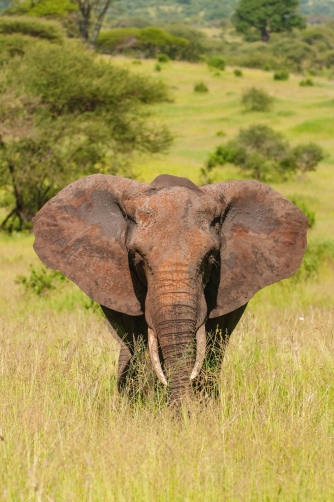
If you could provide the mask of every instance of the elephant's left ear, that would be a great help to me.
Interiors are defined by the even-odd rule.
[[[297,207],[273,189],[256,181],[229,181],[201,187],[203,192],[214,197],[221,204],[224,209],[221,237],[222,241],[221,252],[221,274],[215,309],[211,312],[210,317],[215,317],[232,311],[248,302],[258,290],[264,287],[294,274],[300,265],[306,248],[307,218]]]

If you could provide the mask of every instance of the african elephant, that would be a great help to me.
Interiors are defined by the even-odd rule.
[[[121,345],[118,372],[119,389],[124,384],[132,355],[131,341],[142,335],[148,347],[153,366],[160,381],[166,385],[168,381],[172,401],[179,401],[188,391],[191,381],[198,376],[206,354],[206,333],[218,326],[224,338],[230,335],[241,317],[248,302],[259,289],[292,275],[299,268],[306,246],[307,218],[298,208],[273,189],[256,181],[233,181],[217,183],[199,188],[188,179],[165,175],[158,176],[150,185],[117,176],[97,174],[79,180],[64,188],[42,208],[33,220],[35,237],[34,249],[42,261],[50,268],[60,270],[92,299],[100,304],[108,320],[110,329]]]

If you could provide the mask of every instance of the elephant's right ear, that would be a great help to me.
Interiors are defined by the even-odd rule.
[[[146,189],[147,185],[116,176],[98,174],[81,179],[65,187],[41,209],[33,220],[35,239],[34,248],[40,259],[50,268],[59,270],[81,288],[94,301],[112,309],[131,315],[142,315],[141,305],[136,296],[130,273],[127,250],[125,244],[126,221],[121,208],[122,200],[134,198]]]

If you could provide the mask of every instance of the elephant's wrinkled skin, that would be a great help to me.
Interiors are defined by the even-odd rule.
[[[42,208],[34,219],[35,251],[47,266],[60,270],[73,281],[91,298],[100,304],[109,322],[109,328],[121,345],[118,376],[120,387],[124,382],[131,357],[131,340],[142,335],[149,345],[153,364],[160,380],[166,383],[165,373],[168,379],[172,400],[178,400],[188,391],[190,378],[196,378],[204,357],[206,331],[219,327],[223,337],[228,336],[236,326],[248,302],[259,289],[292,275],[300,265],[306,246],[307,219],[299,209],[271,188],[255,181],[231,181],[198,188],[189,180],[166,175],[159,176],[149,185],[110,175],[93,175],[75,182],[65,188]],[[192,350],[197,339],[197,356]]]

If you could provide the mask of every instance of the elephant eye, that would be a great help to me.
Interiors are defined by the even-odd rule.
[[[126,219],[132,223],[137,223],[135,217],[133,216],[131,216],[127,214],[126,217]]]
[[[217,266],[218,265],[218,261],[214,255],[211,255],[208,260],[209,264],[213,266]]]
[[[210,226],[217,232],[220,232],[221,226],[221,217],[219,216],[215,218],[212,221]]]
[[[140,254],[136,252],[135,252],[132,259],[133,260],[133,264],[136,266],[140,264],[142,262],[142,258]]]

